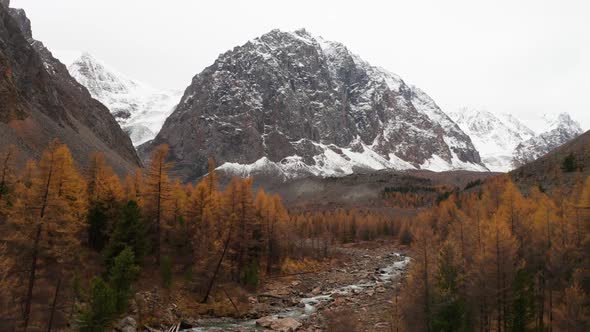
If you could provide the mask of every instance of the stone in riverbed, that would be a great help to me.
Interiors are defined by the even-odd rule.
[[[347,299],[343,297],[337,297],[332,304],[332,306],[340,306],[345,304]]]
[[[132,316],[127,316],[119,321],[114,327],[114,330],[120,332],[136,332],[137,330],[137,323],[134,318],[130,317]]]
[[[270,316],[267,316],[260,318],[257,320],[256,321],[256,325],[259,326],[267,328],[270,328],[272,323],[275,318],[274,318]]]
[[[256,324],[261,327],[269,328],[273,331],[286,332],[293,332],[297,330],[302,324],[296,320],[290,317],[286,318],[275,318],[270,316],[266,316],[261,318],[256,321]]]
[[[294,319],[289,317],[290,318],[286,318],[278,319],[272,322],[271,327],[272,331],[287,332],[293,332],[297,330],[302,324],[301,323]]]

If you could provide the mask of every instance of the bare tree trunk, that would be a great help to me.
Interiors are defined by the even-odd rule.
[[[223,291],[236,311],[238,315],[240,315],[240,311],[239,309],[232,299],[224,287]]]
[[[542,276],[540,278],[540,286],[539,284],[540,290],[539,289],[540,295],[539,305],[538,316],[538,322],[537,324],[539,332],[544,330],[544,316],[545,306],[544,308],[545,302],[545,272],[542,272]]]
[[[3,165],[2,174],[0,178],[0,199],[2,199],[2,195],[4,187],[6,183],[6,179],[9,167],[8,166],[12,154],[12,150],[10,149],[9,149],[6,155]]]
[[[482,248],[481,241],[481,237],[480,222],[480,218],[479,211],[478,209],[476,221],[477,221],[477,231],[478,243],[478,247],[480,250],[480,252]]]
[[[424,276],[425,298],[425,303],[426,321],[427,331],[429,332],[431,331],[430,316],[430,296],[429,292],[428,273],[428,255],[426,247],[423,248],[424,252]]]
[[[551,290],[551,283],[548,282],[547,288],[549,288],[549,332],[553,332],[553,293]]]
[[[496,260],[497,276],[496,274],[497,280],[497,288],[496,292],[497,300],[497,328],[498,332],[502,332],[502,319],[501,315],[502,311],[501,288],[501,268],[500,255],[499,236],[499,232],[497,223],[497,219],[496,222]]]
[[[60,274],[58,278],[56,287],[53,301],[50,314],[50,317],[47,328],[47,332],[51,332],[54,318],[56,309],[57,301],[59,294],[62,279]]]
[[[267,263],[266,270],[267,276],[270,276],[272,271],[272,259],[273,243],[273,239],[272,228],[269,224],[268,228],[267,247],[268,252],[267,253]]]
[[[217,264],[216,268],[212,277],[210,281],[204,297],[201,303],[206,303],[213,286],[216,278],[221,266],[223,260],[225,256],[228,249],[231,238],[231,227],[228,236],[225,242],[223,251],[221,256]]]
[[[162,163],[160,163],[159,167],[157,197],[156,225],[156,265],[160,267],[161,257],[161,209],[162,187]]]
[[[576,210],[576,244],[578,248],[580,247],[580,243],[582,243],[580,232],[580,211],[577,207]]]
[[[460,227],[460,234],[461,248],[462,262],[464,265],[465,261],[465,250],[464,237],[463,222],[459,217]]]
[[[26,331],[28,327],[30,316],[31,305],[33,294],[33,290],[36,280],[36,274],[40,240],[41,238],[42,224],[46,209],[48,205],[49,193],[50,185],[52,180],[54,159],[52,153],[51,161],[41,206],[40,210],[39,221],[37,227],[33,249],[32,259],[26,296],[25,299],[25,307],[23,315],[24,324],[23,325],[24,331]]]
[[[34,286],[36,279],[37,264],[39,248],[39,244],[41,235],[41,223],[37,227],[34,244],[31,264],[31,268],[29,276],[27,291],[25,299],[25,307],[23,316],[24,322],[24,331],[26,331],[28,327],[30,316],[31,306]]]

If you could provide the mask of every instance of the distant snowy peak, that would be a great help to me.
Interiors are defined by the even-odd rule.
[[[582,129],[567,113],[557,114],[545,114],[537,121],[543,125],[537,126],[537,133],[511,114],[497,114],[483,110],[463,108],[450,114],[455,121],[471,138],[474,144],[480,153],[483,161],[490,170],[504,172],[509,171],[522,163],[535,159],[580,134]]]
[[[515,132],[520,134],[521,138],[526,139],[532,137],[536,134],[534,130],[530,128],[518,119],[511,114],[503,113],[498,116],[504,121],[502,122],[509,127]]]
[[[182,91],[169,91],[159,90],[133,79],[129,78],[104,64],[88,53],[82,53],[79,57],[75,58],[68,67],[69,72],[77,81],[88,89],[93,98],[98,100],[108,107],[121,126],[130,136],[134,145],[136,146],[154,138],[161,128],[166,118],[174,109],[182,95]]]
[[[545,115],[543,117],[546,121],[546,131],[541,133],[534,137],[520,143],[515,149],[513,155],[513,167],[517,167],[534,160],[546,154],[552,150],[584,133],[579,123],[571,118],[570,114],[564,113],[557,114],[549,116]]]
[[[68,68],[74,78],[83,85],[96,97],[105,97],[111,94],[129,94],[132,90],[137,89],[139,83],[127,78],[111,69],[108,69],[101,63],[89,54],[85,52],[78,58],[71,63]]]
[[[483,161],[490,170],[505,172],[511,169],[513,151],[519,143],[534,136],[534,132],[513,116],[503,114],[499,115],[483,110],[463,108],[456,112],[451,113],[450,115],[466,134],[470,136],[475,146],[478,150],[481,156]]]
[[[373,170],[386,168],[397,169],[417,168],[437,170],[466,169],[486,170],[471,140],[438,106],[426,93],[406,83],[398,76],[379,67],[373,66],[348,50],[343,44],[314,36],[302,29],[292,32],[274,30],[221,54],[214,63],[195,76],[182,99],[146,152],[159,144],[168,144],[171,148],[171,155],[179,165],[177,171],[187,179],[196,179],[206,171],[206,159],[213,156],[218,164],[242,174],[260,169],[280,171],[287,177],[303,172],[309,175],[328,176],[349,174],[361,169]]]
[[[500,145],[500,149],[505,149],[513,145],[515,146],[519,142],[530,138],[535,135],[535,132],[529,128],[514,116],[509,114],[495,114],[485,110],[463,108],[456,112],[450,113],[450,115],[461,128],[470,136],[485,137],[493,140]]]
[[[564,112],[557,114],[544,114],[542,117],[546,124],[544,130],[541,132],[548,132],[553,130],[558,129],[574,132],[578,132],[581,133],[582,131],[580,124],[578,122],[571,118],[570,114]]]

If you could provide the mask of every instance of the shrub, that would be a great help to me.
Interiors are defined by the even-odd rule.
[[[258,285],[259,281],[259,268],[258,263],[255,261],[247,265],[247,266],[243,274],[243,282],[245,285],[252,286],[256,287]]]
[[[118,256],[125,248],[130,247],[134,255],[135,263],[140,264],[143,256],[147,249],[146,227],[142,220],[139,207],[135,201],[129,201],[121,210],[121,218],[117,223],[110,239],[103,253],[106,265],[109,269],[113,264],[114,258]]]
[[[566,156],[562,162],[562,164],[561,168],[563,172],[573,172],[577,170],[578,168],[576,159],[572,152],[567,156]]]
[[[99,252],[104,248],[108,239],[107,235],[108,219],[107,214],[106,216],[104,205],[97,203],[92,206],[88,212],[87,219],[88,226],[87,230],[88,234],[88,240],[90,247]]]
[[[106,282],[101,277],[96,277],[91,281],[91,286],[86,305],[81,311],[78,318],[78,330],[82,332],[102,332],[108,329],[115,313],[115,298],[112,290]]]
[[[127,246],[114,260],[113,268],[111,268],[108,281],[111,288],[114,294],[115,300],[115,308],[117,313],[121,313],[126,310],[131,289],[132,282],[136,279],[139,273],[139,268],[135,263],[135,257],[132,249]]]
[[[480,185],[484,183],[483,182],[481,179],[478,179],[468,182],[464,189],[465,190],[467,190]]]
[[[163,285],[163,287],[168,288],[170,288],[172,284],[172,261],[169,256],[164,256],[162,259],[160,271]]]
[[[403,245],[410,245],[413,241],[413,236],[409,226],[407,223],[404,223],[400,232],[399,237],[399,243]]]

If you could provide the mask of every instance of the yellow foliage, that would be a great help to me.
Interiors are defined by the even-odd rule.
[[[291,274],[311,271],[315,271],[319,270],[322,266],[322,262],[318,260],[310,258],[295,259],[288,257],[284,261],[281,267],[281,272],[284,274]]]

